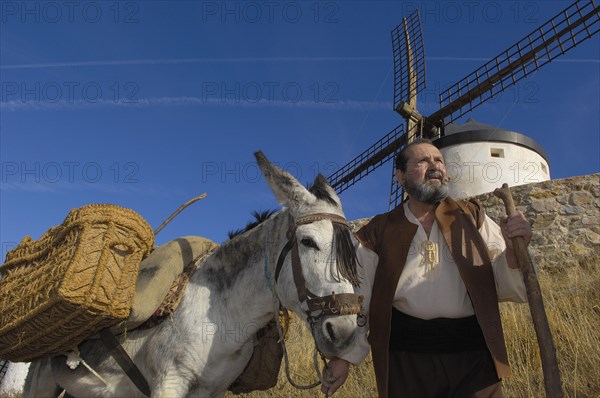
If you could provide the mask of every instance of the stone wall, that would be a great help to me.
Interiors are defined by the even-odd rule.
[[[590,261],[594,263],[600,261],[600,173],[583,176],[552,180],[510,188],[517,208],[532,224],[533,236],[529,251],[537,267],[548,269],[559,267],[565,268],[577,266]],[[487,214],[496,221],[505,213],[504,204],[491,193],[476,196],[484,205]]]
[[[600,264],[600,173],[583,176],[552,180],[513,187],[511,190],[517,209],[523,212],[532,225],[533,235],[529,250],[534,262],[539,269],[567,268],[585,264]],[[505,213],[503,203],[491,193],[476,196],[483,204],[487,214],[497,222]],[[356,229],[363,225],[370,219],[362,219],[352,222]]]

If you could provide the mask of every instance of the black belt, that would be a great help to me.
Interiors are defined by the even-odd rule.
[[[389,345],[389,350],[429,353],[447,353],[478,350],[486,349],[485,339],[475,316],[463,318],[437,318],[429,320],[425,320],[407,315],[393,308],[392,313],[391,329]]]

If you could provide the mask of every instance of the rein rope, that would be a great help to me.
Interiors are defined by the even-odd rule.
[[[323,381],[322,377],[320,373],[317,355],[318,349],[315,347],[313,358],[313,364],[319,380],[309,385],[300,385],[294,382],[291,376],[289,366],[289,359],[285,343],[285,338],[278,313],[282,308],[276,295],[274,292],[274,305],[276,309],[276,313],[275,318],[280,342],[282,349],[284,360],[284,364],[287,380],[295,389],[306,390],[319,386]],[[323,355],[320,354],[326,368],[328,366]]]
[[[265,277],[273,295],[273,303],[275,310],[276,325],[284,358],[285,369],[288,382],[294,387],[301,390],[311,389],[325,382],[324,376],[329,369],[326,359],[315,344],[313,363],[317,376],[319,380],[309,385],[299,385],[292,380],[289,369],[289,360],[285,343],[285,337],[280,323],[279,311],[283,308],[276,293],[275,289],[283,264],[288,253],[292,250],[292,272],[300,304],[306,301],[307,307],[306,314],[314,341],[314,326],[321,317],[329,315],[348,315],[357,314],[357,324],[363,327],[365,318],[363,311],[362,304],[364,297],[349,293],[340,293],[336,295],[334,291],[330,296],[318,297],[307,289],[301,267],[297,241],[295,237],[295,231],[298,226],[318,221],[326,220],[349,227],[344,217],[329,213],[316,213],[298,218],[289,228],[287,234],[288,241],[280,253],[277,261],[273,284],[268,267],[268,229],[265,230]],[[318,361],[318,353],[324,365],[324,371],[321,375]],[[314,311],[319,313],[313,315]]]

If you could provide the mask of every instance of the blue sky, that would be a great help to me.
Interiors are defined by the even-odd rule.
[[[421,9],[427,66],[427,89],[419,98],[419,109],[426,115],[437,109],[437,95],[441,89],[460,79],[526,35],[570,4],[565,1],[400,2],[396,1],[83,1],[57,2],[1,0],[0,41],[0,141],[1,169],[0,205],[2,256],[26,234],[38,238],[46,229],[61,222],[70,209],[90,203],[115,203],[139,211],[155,228],[183,202],[206,191],[208,197],[189,208],[156,237],[159,244],[182,235],[202,235],[221,243],[229,231],[245,225],[252,211],[278,207],[254,163],[253,152],[262,149],[269,158],[307,183],[319,172],[328,176],[403,121],[392,109],[393,78],[390,30],[415,8]],[[597,35],[469,115],[479,121],[522,133],[536,139],[548,152],[552,178],[589,174],[600,171],[600,41]],[[348,218],[367,217],[387,210],[390,164],[341,195]]]

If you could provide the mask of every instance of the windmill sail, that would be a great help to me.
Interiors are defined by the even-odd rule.
[[[398,111],[404,103],[409,104],[412,109],[416,109],[416,95],[426,87],[424,47],[422,32],[419,14],[417,10],[407,17],[403,19],[402,23],[393,29],[391,33],[394,62],[394,109]]]
[[[411,98],[425,86],[425,71],[421,29],[418,13],[413,13],[391,32],[394,54],[394,108],[408,120],[417,121],[413,126],[412,122],[406,133],[401,125],[395,128],[379,141],[329,177],[329,181],[337,192],[341,193],[392,158],[396,152],[409,142],[411,137],[421,135],[432,138],[435,133],[434,126],[441,127],[455,120],[532,73],[594,35],[600,31],[600,7],[596,6],[594,0],[582,0],[574,3],[511,47],[449,88],[440,95],[440,109],[428,117],[424,118],[416,112],[416,106],[411,106]],[[401,189],[397,184],[392,183],[390,202],[390,208],[400,203]]]
[[[328,181],[335,190],[339,194],[347,189],[374,170],[391,159],[394,155],[396,150],[407,141],[403,125],[399,125],[370,147],[347,164],[328,177]]]
[[[532,73],[538,70],[543,66],[592,36],[600,30],[600,7],[596,6],[593,0],[576,2],[535,30],[530,34],[440,94],[440,101],[441,109],[428,117],[429,121],[438,126],[452,122]]]
[[[403,201],[404,197],[404,192],[401,185],[397,181],[395,175],[396,167],[395,169],[395,162],[392,166],[392,172],[390,186],[390,198],[388,206],[388,210],[391,210],[399,205]],[[400,147],[396,149],[395,154],[399,153],[402,149],[416,138],[421,136],[421,130],[419,125],[414,125],[402,138],[402,143]]]
[[[394,56],[394,109],[405,103],[400,100],[407,97],[416,108],[416,94],[425,87],[425,70],[424,53],[421,26],[418,11],[415,11],[392,31],[392,44]],[[374,170],[394,157],[398,150],[402,148],[408,142],[416,130],[412,124],[410,137],[405,132],[404,125],[399,125],[365,151],[327,178],[338,194],[344,191]],[[394,184],[392,177],[392,187],[400,187]]]
[[[416,10],[399,24],[392,32],[392,44],[394,60],[394,109],[406,119],[407,132],[402,145],[394,151],[398,152],[418,135],[422,134],[425,120],[417,110],[417,94],[426,87],[424,46],[419,12]],[[390,194],[390,200],[388,208],[392,209],[402,202],[404,195],[401,185],[395,179],[395,167],[393,163],[391,169]]]

